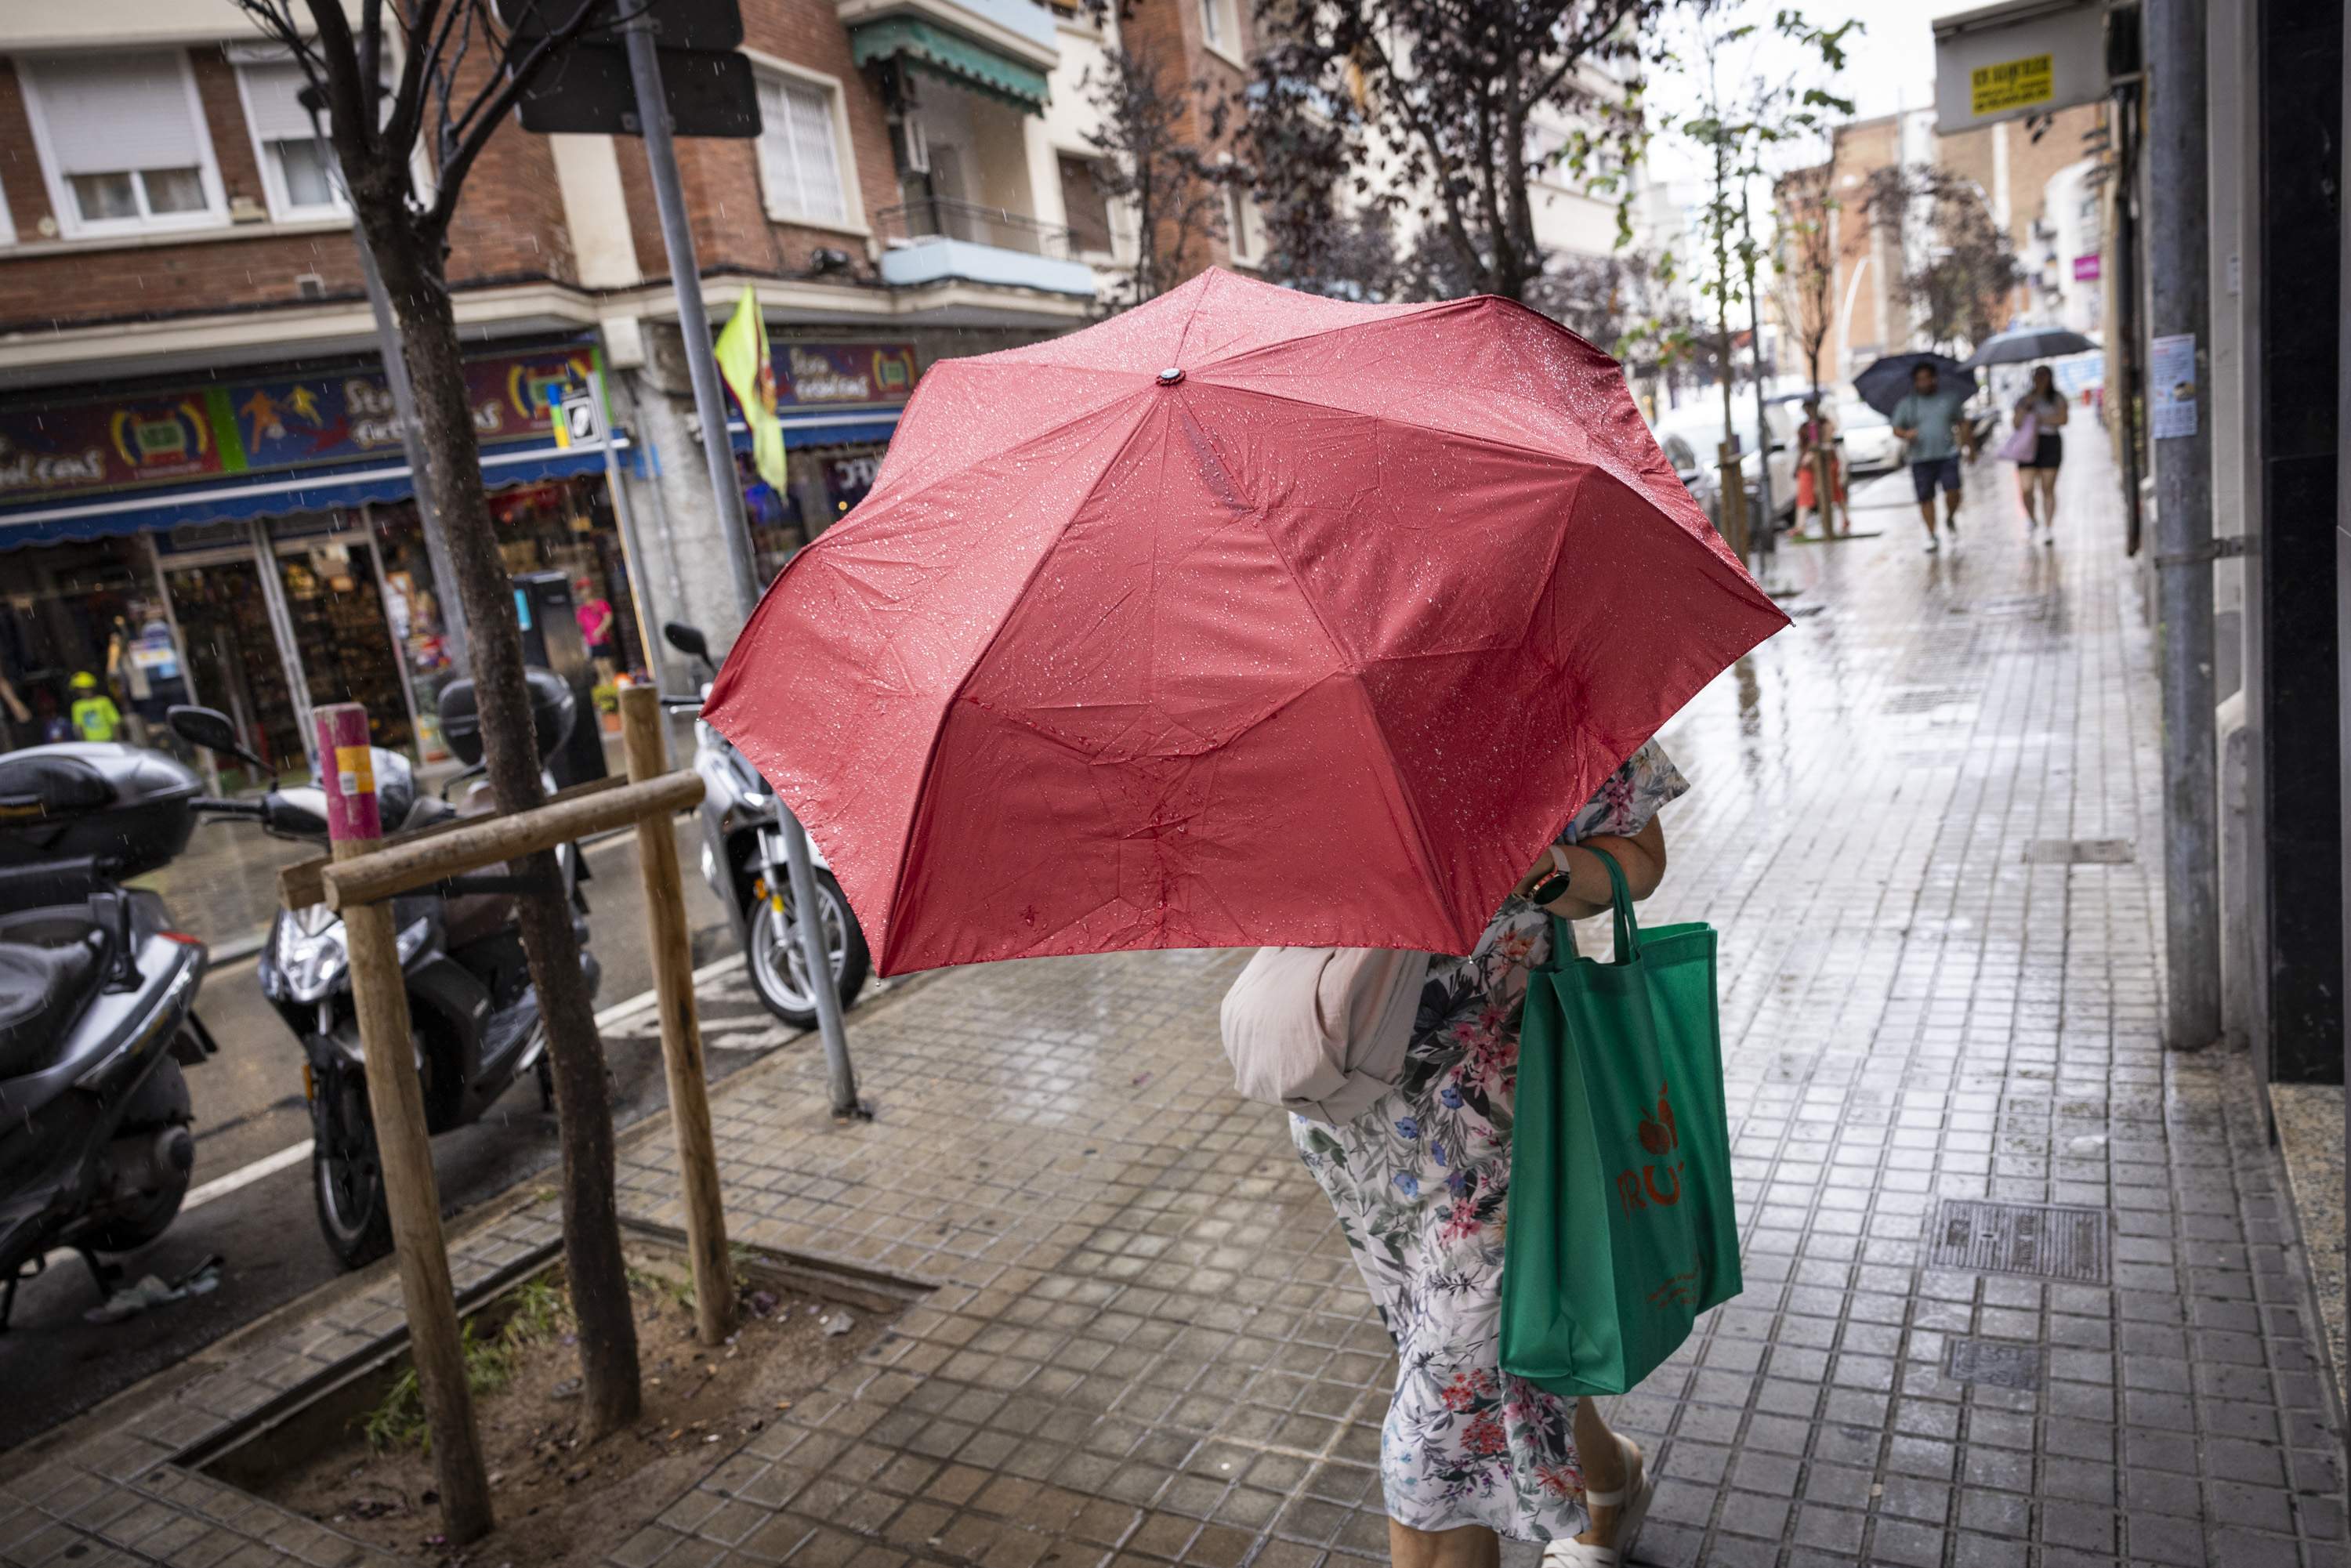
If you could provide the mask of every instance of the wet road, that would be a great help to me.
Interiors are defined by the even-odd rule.
[[[220,1046],[220,1055],[187,1073],[197,1118],[196,1188],[233,1175],[252,1178],[187,1210],[158,1243],[120,1259],[130,1280],[150,1273],[170,1280],[217,1254],[224,1261],[219,1289],[112,1325],[91,1325],[81,1315],[99,1300],[87,1272],[70,1254],[19,1290],[11,1332],[0,1341],[0,1448],[14,1448],[341,1272],[317,1229],[307,1157],[259,1175],[261,1166],[309,1138],[297,1044],[259,992],[253,957],[216,965],[206,977],[197,1008]],[[435,1167],[445,1213],[459,1212],[551,1166],[559,1156],[554,1118],[541,1113],[533,1080],[514,1085],[484,1121],[435,1139]],[[633,834],[590,845],[592,946],[604,969],[599,1007],[610,1008],[652,987]],[[665,1097],[657,1040],[606,1037],[619,1120],[624,1124],[664,1107]],[[692,818],[676,825],[697,965],[737,951],[721,906],[698,878],[699,833]],[[757,1059],[752,1051],[712,1051],[711,1076],[716,1079]]]

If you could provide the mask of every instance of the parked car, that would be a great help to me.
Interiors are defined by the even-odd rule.
[[[1796,413],[1787,404],[1768,404],[1769,444],[1758,437],[1752,391],[1738,393],[1736,431],[1745,479],[1750,496],[1759,488],[1767,460],[1774,518],[1784,524],[1792,517],[1795,507],[1794,455]],[[1708,395],[1668,412],[1657,420],[1654,428],[1662,446],[1669,437],[1680,440],[1693,461],[1708,471],[1716,469],[1724,429],[1719,395]]]
[[[1901,465],[1900,444],[1894,435],[1889,418],[1858,398],[1841,402],[1833,414],[1848,473],[1855,476],[1886,472]]]

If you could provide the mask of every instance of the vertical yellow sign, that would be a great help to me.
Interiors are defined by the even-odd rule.
[[[2051,101],[2054,96],[2053,55],[2044,54],[1975,68],[1970,74],[1970,113],[1978,116],[2006,111]]]

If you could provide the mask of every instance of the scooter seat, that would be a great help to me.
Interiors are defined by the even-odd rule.
[[[43,1066],[78,1016],[102,977],[102,940],[93,933],[84,939],[55,946],[0,940],[0,1079],[17,1076]]]

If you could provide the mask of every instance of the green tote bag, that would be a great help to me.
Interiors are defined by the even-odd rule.
[[[1529,977],[1516,1089],[1500,1320],[1501,1366],[1507,1372],[1562,1396],[1627,1392],[1682,1343],[1698,1313],[1740,1293],[1741,1280],[1720,1056],[1713,928],[1701,923],[1639,929],[1621,869],[1611,856],[1597,851],[1614,883],[1615,962],[1577,956],[1571,926],[1554,917],[1552,962]]]

